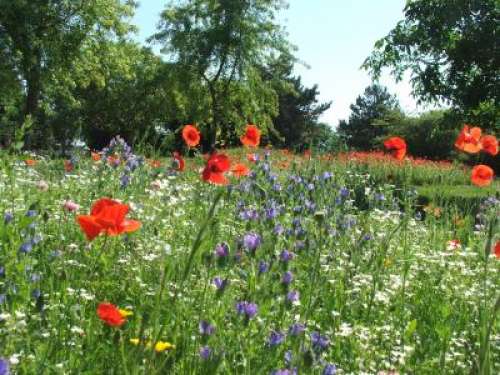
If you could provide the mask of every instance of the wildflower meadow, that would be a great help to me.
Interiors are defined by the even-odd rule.
[[[0,374],[372,374],[494,374],[500,372],[499,295],[500,248],[498,183],[485,165],[467,169],[458,164],[418,161],[407,156],[405,140],[394,136],[385,142],[386,153],[320,155],[311,150],[301,154],[260,146],[260,129],[252,124],[240,138],[243,147],[201,155],[198,147],[201,137],[195,125],[187,125],[179,135],[186,145],[172,156],[140,154],[118,136],[104,149],[92,152],[82,145],[74,145],[67,160],[40,154],[2,154],[0,158],[0,316]],[[425,186],[460,185],[476,193],[477,205],[463,206],[452,201],[419,203],[420,189]],[[487,137],[485,145],[466,125],[455,146],[465,152],[498,152],[498,145]]]

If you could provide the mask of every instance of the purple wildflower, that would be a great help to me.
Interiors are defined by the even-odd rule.
[[[340,190],[340,196],[344,198],[347,198],[349,195],[350,194],[348,189],[346,187],[342,187]]]
[[[120,178],[120,184],[121,188],[125,188],[129,185],[130,181],[130,176],[126,174],[123,174]]]
[[[5,212],[4,215],[4,223],[7,224],[11,222],[14,218],[14,215],[10,212]]]
[[[323,375],[335,375],[337,370],[335,365],[333,364],[327,364],[324,368],[322,374]]]
[[[266,273],[268,271],[269,267],[269,265],[264,261],[260,261],[258,267],[258,273],[261,274]]]
[[[199,323],[199,331],[201,335],[209,336],[212,335],[215,330],[215,327],[208,322],[204,320],[201,320]]]
[[[268,339],[268,342],[269,346],[276,346],[282,343],[283,343],[284,339],[285,339],[285,335],[282,333],[274,331],[272,331]]]
[[[240,301],[242,302],[237,302],[236,306],[236,310],[239,315],[244,315],[249,319],[253,318],[257,313],[258,311],[258,306],[254,303],[249,302],[245,301]]]
[[[283,284],[288,285],[292,282],[294,277],[292,272],[290,271],[288,271],[283,274],[282,281]]]
[[[217,289],[217,290],[222,292],[226,287],[228,285],[228,281],[227,279],[223,279],[219,277],[215,277],[212,281],[215,286]]]
[[[277,224],[274,229],[273,232],[276,235],[280,235],[284,233],[285,229],[281,224]]]
[[[226,242],[222,242],[222,243],[217,244],[215,248],[215,255],[221,258],[227,257],[229,254],[229,246]]]
[[[330,343],[329,339],[325,336],[321,335],[320,333],[315,331],[310,334],[312,345],[314,349],[318,350],[322,350],[326,349],[329,345]]]
[[[26,241],[28,242],[25,242],[20,246],[19,251],[20,253],[27,254],[31,252],[33,248],[33,245],[31,241]]]
[[[288,365],[290,365],[293,359],[292,351],[290,350],[289,350],[285,352],[284,357],[285,363]]]
[[[9,368],[9,364],[7,360],[3,358],[0,358],[0,375],[9,375],[10,373]]]
[[[208,346],[204,346],[200,348],[199,353],[200,357],[204,360],[209,360],[212,354],[212,351]]]
[[[295,255],[294,253],[289,251],[285,249],[280,253],[280,257],[281,261],[285,262],[286,263],[293,259]]]
[[[331,178],[332,176],[333,178],[333,173],[329,172],[324,172],[322,176],[323,180],[327,180]]]
[[[37,215],[37,211],[35,210],[28,210],[26,213],[26,217],[33,217]]]
[[[242,220],[248,220],[246,221],[253,220],[258,220],[260,216],[257,210],[253,209],[248,209],[250,210],[245,210],[241,211],[239,215]]]
[[[290,303],[294,303],[298,302],[300,298],[300,294],[299,291],[295,291],[295,290],[287,293],[287,299]]]
[[[304,332],[305,331],[305,327],[304,324],[298,323],[293,323],[289,328],[289,334],[293,336],[297,336]]]
[[[245,248],[252,252],[256,250],[259,245],[261,244],[262,240],[261,236],[255,233],[251,232],[244,235],[243,242]]]

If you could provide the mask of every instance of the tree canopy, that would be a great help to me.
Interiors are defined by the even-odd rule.
[[[498,50],[498,31],[500,15],[500,8],[497,0],[409,0],[404,10],[405,18],[392,29],[387,36],[376,42],[374,50],[364,63],[364,67],[370,71],[374,77],[378,78],[384,68],[389,68],[396,79],[402,79],[404,71],[411,71],[411,81],[414,93],[421,101],[445,101],[469,115],[489,111],[489,118],[482,117],[482,121],[490,121],[489,125],[498,120],[499,91],[498,84],[500,57]]]
[[[266,63],[275,54],[288,53],[291,48],[276,20],[276,12],[284,6],[284,2],[280,0],[194,0],[181,2],[171,2],[162,13],[159,30],[152,39],[163,44],[163,52],[187,74],[198,78],[201,82],[200,89],[204,91],[209,99],[207,110],[203,119],[208,146],[214,147],[217,135],[223,128],[226,133],[247,122],[256,122],[265,129],[271,122],[271,117],[277,113],[276,93],[263,82],[258,68]]]
[[[379,140],[378,138],[387,134],[388,130],[380,120],[384,119],[391,113],[395,111],[400,113],[399,104],[395,96],[391,95],[385,87],[377,84],[373,84],[366,88],[363,94],[357,97],[356,102],[350,106],[351,114],[348,121],[340,120],[338,131],[345,140],[347,145],[358,149],[367,150],[374,148]]]

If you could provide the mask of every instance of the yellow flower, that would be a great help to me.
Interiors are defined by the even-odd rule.
[[[119,312],[122,317],[122,318],[126,318],[133,315],[133,312],[129,310],[123,309],[119,309]]]
[[[168,342],[158,341],[160,342],[157,342],[154,349],[155,349],[155,351],[159,353],[164,351],[167,350],[175,349],[175,345],[172,344]]]
[[[137,338],[133,338],[135,339],[131,339],[128,341],[132,344],[137,346],[138,344],[139,346],[140,340]]]

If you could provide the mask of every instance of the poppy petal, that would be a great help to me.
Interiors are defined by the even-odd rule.
[[[80,215],[76,218],[80,226],[84,232],[88,240],[91,241],[100,234],[103,229],[102,226],[97,223],[94,216],[89,215]]]
[[[124,232],[129,233],[134,232],[141,228],[141,222],[136,220],[124,220],[122,224],[121,223],[122,232]]]

